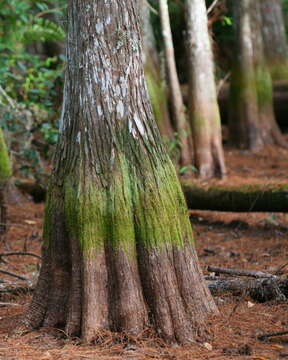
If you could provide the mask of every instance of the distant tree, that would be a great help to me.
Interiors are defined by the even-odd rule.
[[[147,0],[141,0],[142,39],[143,39],[143,58],[145,77],[151,102],[155,118],[161,134],[165,136],[171,137],[173,132],[169,114],[167,98],[167,92],[165,80],[163,78],[161,72],[161,65],[156,46],[156,41],[154,35],[150,17],[150,11]]]
[[[183,342],[205,336],[207,314],[218,312],[201,273],[193,243],[191,227],[184,198],[173,166],[162,146],[160,135],[155,124],[145,85],[140,44],[139,20],[135,0],[125,0],[96,2],[92,0],[68,0],[67,67],[60,135],[56,150],[52,175],[47,197],[44,231],[43,262],[38,282],[30,307],[19,323],[17,331],[22,332],[42,325],[50,327],[64,325],[66,334],[78,334],[86,341],[97,340],[103,330],[122,331],[139,335],[147,326],[152,325],[165,340]]]
[[[194,150],[195,164],[198,169],[200,177],[205,178],[216,176],[224,176],[226,172],[222,142],[220,116],[218,104],[214,74],[214,66],[212,50],[208,30],[207,12],[205,4],[205,0],[186,0],[187,48],[189,59],[189,114],[192,130]]]
[[[229,122],[230,138],[233,144],[241,148],[252,150],[257,150],[267,144],[286,145],[274,117],[273,106],[272,82],[265,58],[264,51],[262,33],[262,20],[259,0],[240,0],[234,3],[234,14],[236,34],[235,39],[235,56],[232,71],[230,90],[230,118]]]
[[[192,156],[189,145],[188,132],[188,124],[186,120],[184,104],[177,72],[175,58],[173,42],[167,0],[159,0],[159,7],[161,23],[162,32],[164,44],[165,59],[167,71],[168,82],[170,98],[171,98],[171,104],[176,131],[177,131],[180,144],[180,163],[183,165],[191,164],[192,160]]]
[[[0,189],[4,189],[3,188],[9,179],[11,177],[12,173],[9,156],[4,137],[2,129],[0,127]]]
[[[262,30],[264,42],[265,54],[270,71],[272,75],[273,80],[288,80],[288,47],[287,42],[285,25],[283,16],[282,5],[282,0],[262,0],[260,2],[262,18]]]

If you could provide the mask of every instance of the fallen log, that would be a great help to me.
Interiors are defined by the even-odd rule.
[[[274,300],[285,300],[288,296],[288,279],[276,278],[278,279],[268,278],[262,278],[260,279],[249,279],[245,280],[241,279],[224,279],[212,281],[207,281],[208,286],[210,291],[214,296],[218,294],[222,294],[226,292],[230,292],[234,295],[245,295],[249,296],[254,300],[258,302],[264,302]]]
[[[244,185],[236,187],[212,186],[208,188],[193,184],[190,182],[182,182],[182,187],[189,209],[226,211],[233,212],[288,212],[288,185],[271,185],[267,186],[261,185]],[[18,182],[17,187],[22,191],[32,196],[35,202],[40,202],[45,200],[46,191],[45,187],[36,183],[26,181],[24,182]]]
[[[190,182],[182,182],[182,187],[186,200],[189,209],[207,210],[211,210],[233,212],[288,212],[288,185],[258,185],[224,186],[201,187]]]

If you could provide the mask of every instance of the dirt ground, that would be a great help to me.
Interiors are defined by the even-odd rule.
[[[15,295],[0,293],[0,360],[45,359],[73,360],[92,359],[115,359],[129,360],[152,359],[174,360],[213,359],[250,359],[259,360],[288,358],[288,336],[279,336],[262,342],[256,338],[260,334],[288,329],[288,301],[273,301],[260,304],[244,296],[221,295],[215,298],[220,311],[220,316],[209,319],[212,340],[207,343],[182,346],[166,346],[158,339],[146,340],[130,339],[128,343],[123,335],[116,336],[106,335],[101,345],[85,345],[80,343],[79,339],[68,339],[62,329],[42,329],[17,338],[8,335],[13,328],[17,315],[22,313],[28,305],[31,297],[29,293],[21,292]],[[288,214],[248,213],[225,213],[190,210],[199,258],[205,274],[207,265],[274,272],[287,262],[288,236]],[[287,183],[288,167],[288,150],[271,147],[255,155],[226,148],[226,158],[229,172],[226,179],[212,182],[226,184],[263,183],[261,184]],[[44,205],[29,201],[16,205],[8,205],[8,231],[1,239],[0,252],[15,251],[27,251],[40,254]],[[12,256],[8,258],[0,258],[0,269],[19,274],[35,280],[39,266],[39,259],[29,256]],[[23,281],[1,274],[0,279],[6,280],[0,287],[7,286],[7,282],[23,284]],[[283,268],[283,277],[288,276],[288,265]]]

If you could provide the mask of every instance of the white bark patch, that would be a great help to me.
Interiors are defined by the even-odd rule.
[[[109,25],[111,22],[111,16],[110,15],[106,18],[105,23],[105,25]]]
[[[122,118],[124,115],[124,105],[122,101],[121,100],[117,103],[116,110],[117,114]]]
[[[97,112],[99,116],[102,116],[103,115],[103,111],[101,105],[97,105]]]
[[[142,122],[136,113],[135,115],[134,113],[134,121],[140,134],[143,136],[145,133],[145,129]]]
[[[80,144],[81,138],[81,132],[79,131],[77,135],[76,141],[78,141],[76,142]]]
[[[129,119],[128,125],[129,133],[131,133],[134,138],[137,138],[137,132],[135,128],[134,129],[134,125],[132,121],[130,120]]]
[[[104,25],[103,27],[103,22],[99,21],[97,22],[95,28],[96,26],[96,33],[99,34],[103,33]]]

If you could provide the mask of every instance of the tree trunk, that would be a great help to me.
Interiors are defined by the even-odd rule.
[[[145,77],[148,89],[148,91],[154,114],[156,122],[159,128],[161,136],[171,137],[173,133],[168,109],[167,96],[167,91],[165,81],[161,75],[161,71],[160,60],[157,52],[155,39],[151,22],[150,21],[150,10],[148,6],[147,0],[141,0],[142,35],[143,41],[143,58]]]
[[[260,0],[261,10],[263,21],[262,31],[263,35],[265,50],[265,54],[270,71],[272,75],[273,80],[281,80],[288,79],[288,50],[285,25],[283,17],[282,7],[281,0]]]
[[[162,146],[160,136],[154,121],[145,85],[140,44],[139,25],[135,2],[131,0],[97,2],[90,0],[68,0],[68,13],[67,68],[60,135],[56,150],[52,175],[47,197],[44,231],[43,264],[31,305],[19,324],[17,332],[25,331],[42,325],[50,327],[63,325],[67,334],[78,334],[86,341],[100,340],[104,330],[124,331],[130,334],[138,335],[151,324],[166,341],[187,341],[206,335],[206,315],[217,310],[201,273],[193,244],[191,228],[183,195],[173,167]]]
[[[173,113],[174,121],[176,126],[176,130],[178,134],[179,141],[180,161],[181,165],[186,165],[191,164],[192,158],[189,146],[188,131],[188,125],[186,120],[185,111],[181,90],[177,72],[174,51],[170,22],[167,0],[159,0],[160,16],[165,53],[165,57],[168,79],[169,90],[171,98],[171,102]]]
[[[288,212],[288,185],[272,185],[268,186],[260,185],[248,185],[224,187],[225,186],[213,186],[205,188],[187,182],[183,182],[182,187],[186,200],[189,209],[207,210],[211,210],[233,212]]]
[[[229,122],[230,138],[233,143],[240,148],[251,150],[258,150],[267,144],[276,144],[284,147],[288,146],[283,138],[275,119],[273,107],[273,91],[271,77],[265,60],[262,33],[262,21],[260,4],[259,0],[242,0],[234,3],[234,13],[236,28],[236,54],[232,72],[230,91],[230,117]]]
[[[254,0],[252,6],[251,13],[252,36],[254,67],[255,71],[258,106],[259,128],[261,132],[262,141],[264,145],[269,144],[275,144],[283,147],[287,147],[287,143],[283,137],[275,118],[273,103],[273,83],[265,57],[262,30],[264,27],[261,14],[261,0]]]
[[[192,130],[194,149],[195,162],[199,172],[200,177],[207,178],[217,176],[223,177],[226,172],[222,142],[220,116],[218,104],[214,74],[214,67],[212,50],[208,32],[207,12],[204,0],[186,0],[187,43],[187,47],[189,58],[189,69],[190,73],[189,80],[189,113]]]
[[[231,142],[240,148],[252,150],[257,150],[263,146],[262,139],[259,132],[258,109],[258,104],[256,80],[253,58],[252,26],[251,21],[251,7],[254,0],[241,0],[233,2],[233,11],[235,22],[235,55],[231,78],[230,91],[229,133]]]
[[[4,137],[2,130],[0,126],[0,235],[4,233],[6,229],[6,213],[5,196],[4,196],[6,191],[8,182],[10,178],[12,175],[12,170],[11,168],[9,156]]]

